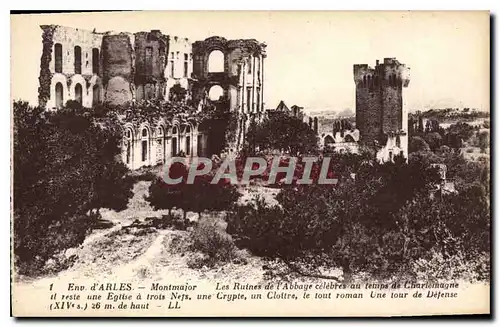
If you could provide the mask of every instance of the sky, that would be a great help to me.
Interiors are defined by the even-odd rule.
[[[307,112],[323,110],[339,111],[355,108],[355,86],[353,78],[353,64],[368,64],[373,67],[377,59],[381,61],[386,57],[394,57],[411,68],[411,81],[405,93],[409,110],[425,110],[430,108],[467,107],[489,110],[490,97],[489,12],[362,12],[307,11],[235,12],[196,11],[188,12],[145,11],[135,12],[23,15],[11,15],[11,95],[14,100],[22,99],[36,105],[42,43],[40,24],[55,24],[90,30],[135,32],[159,29],[165,34],[189,38],[192,42],[216,35],[229,39],[254,38],[267,44],[267,57],[265,63],[265,80],[264,101],[267,108],[275,108],[282,99],[289,106],[296,104],[304,107]]]

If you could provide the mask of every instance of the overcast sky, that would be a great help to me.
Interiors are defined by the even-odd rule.
[[[25,99],[36,105],[42,43],[40,24],[56,24],[102,32],[110,30],[132,32],[160,29],[163,33],[175,36],[188,37],[191,41],[200,40],[216,35],[228,38],[254,38],[267,44],[267,57],[265,65],[265,101],[267,109],[275,107],[282,98],[289,106],[296,104],[305,107],[307,111],[324,110],[339,110],[355,107],[355,87],[353,79],[353,64],[367,64],[374,66],[377,59],[381,60],[385,57],[394,57],[411,68],[411,83],[406,91],[409,108],[419,110],[434,107],[475,107],[489,111],[489,14],[485,12],[253,12],[158,12],[145,12],[11,16],[12,86],[12,98]]]

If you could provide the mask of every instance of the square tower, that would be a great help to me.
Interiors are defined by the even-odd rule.
[[[410,69],[394,58],[385,58],[382,64],[377,59],[375,68],[370,67],[366,64],[354,65],[354,79],[356,86],[356,127],[360,132],[360,142],[366,146],[373,147],[377,150],[377,158],[382,161],[392,161],[395,155],[403,155],[406,159],[408,155],[408,114],[403,90],[409,85],[410,77]]]

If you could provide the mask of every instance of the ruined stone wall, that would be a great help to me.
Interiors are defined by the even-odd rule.
[[[47,103],[51,98],[51,89],[52,77],[53,73],[50,68],[53,66],[53,59],[52,57],[54,41],[53,43],[54,26],[41,26],[42,30],[42,53],[40,67],[38,95],[39,106],[44,107],[48,104]],[[54,100],[52,94],[52,102]],[[49,106],[52,107],[53,105]]]
[[[149,32],[140,32],[135,34],[134,50],[135,54],[135,74],[136,100],[159,98],[163,98],[165,91],[165,76],[166,56],[168,52],[168,37],[164,35],[159,31],[153,31]]]
[[[42,32],[42,43],[43,45],[39,80],[40,84],[39,91],[39,105],[51,108],[56,107],[58,101],[56,101],[56,84],[61,83],[63,92],[59,95],[63,104],[70,99],[74,100],[78,97],[83,106],[91,106],[93,101],[94,93],[94,86],[101,88],[99,75],[100,71],[94,73],[93,68],[93,49],[100,51],[103,35],[91,31],[66,27],[57,25],[41,25]],[[60,59],[56,60],[56,47],[61,48]],[[77,61],[75,50],[78,46],[81,60]],[[99,55],[98,60],[99,60],[98,67],[102,66]],[[81,90],[81,94],[76,91],[79,87]],[[56,62],[61,63],[59,64],[56,70]]]
[[[74,48],[78,45],[81,49],[81,61],[82,65],[81,70],[81,75],[92,75],[92,49],[95,48],[100,49],[102,41],[103,35],[86,30],[75,28],[70,28],[61,26],[57,26],[54,31],[53,37],[54,43],[59,43],[62,45],[63,63],[63,73],[68,74],[75,74],[75,53]],[[56,62],[52,61],[51,71],[55,68],[54,63]]]
[[[107,35],[103,37],[102,48],[103,72],[103,81],[105,92],[105,101],[114,104],[122,104],[133,99],[135,95],[134,80],[134,55],[132,46],[131,35],[124,33],[113,35]]]
[[[189,39],[175,36],[169,38],[169,49],[167,53],[167,58],[165,72],[164,76],[167,82],[166,87],[166,95],[168,96],[172,87],[176,84],[179,84],[183,89],[189,90],[190,86],[189,81],[193,72],[193,62],[192,45]],[[187,71],[185,71],[185,62],[187,62]]]

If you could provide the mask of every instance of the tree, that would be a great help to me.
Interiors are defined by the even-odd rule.
[[[152,184],[149,189],[149,195],[145,198],[152,206],[155,210],[164,209],[168,209],[170,216],[172,208],[181,208],[183,211],[183,218],[186,219],[188,211],[196,212],[201,218],[201,213],[206,210],[211,211],[219,211],[228,209],[232,204],[238,200],[240,194],[234,186],[222,180],[217,184],[212,184],[211,182],[215,173],[215,168],[210,173],[196,177],[192,183],[187,183],[188,171],[185,165],[177,162],[170,166],[169,174],[170,178],[174,179],[182,177],[182,182],[177,184],[169,184],[160,178]],[[198,170],[201,170],[203,164],[199,164]],[[212,165],[213,168],[218,166]]]
[[[474,132],[474,127],[466,123],[461,122],[454,124],[450,125],[446,132],[445,140],[446,144],[452,148],[457,149],[461,148],[463,142],[469,140],[472,136]]]
[[[169,95],[169,100],[173,102],[180,102],[186,100],[187,90],[184,88],[179,84],[175,84],[175,85],[171,87]]]
[[[431,133],[426,133],[424,136],[425,141],[426,141],[430,148],[430,150],[434,151],[438,148],[439,148],[442,142],[442,138],[440,134],[436,132],[429,132]]]
[[[26,102],[15,102],[14,107],[14,165],[13,169],[14,220],[15,243],[14,252],[18,262],[34,267],[35,272],[44,261],[57,252],[79,244],[84,240],[86,233],[93,225],[96,215],[89,215],[90,209],[109,208],[123,208],[130,199],[132,183],[124,177],[127,170],[123,164],[115,160],[120,151],[118,134],[112,126],[104,127],[96,122],[89,112],[69,102],[69,107],[56,112],[48,112],[41,108],[31,107]]]
[[[180,186],[174,185],[169,185],[165,183],[162,179],[158,178],[158,179],[152,182],[148,190],[148,196],[145,197],[145,200],[148,201],[155,211],[156,210],[167,209],[170,217],[171,215],[171,210],[174,208],[179,207],[182,199],[182,195]]]
[[[426,141],[421,137],[419,136],[415,136],[410,139],[409,150],[409,152],[430,151],[430,148]]]
[[[489,146],[489,134],[487,131],[483,131],[478,133],[478,141],[481,152],[484,153]]]
[[[339,183],[331,188],[326,188],[322,185],[301,185],[285,188],[278,195],[279,206],[269,206],[259,200],[255,204],[237,207],[228,219],[228,232],[240,237],[243,246],[256,254],[283,260],[295,272],[311,276],[334,279],[334,277],[321,275],[317,270],[319,266],[339,266],[343,268],[345,277],[349,278],[352,274],[361,271],[368,272],[378,275],[392,272],[401,268],[401,264],[408,262],[402,254],[404,239],[398,220],[398,214],[405,204],[417,195],[428,196],[429,191],[439,178],[436,171],[424,161],[416,161],[409,163],[387,163],[383,164],[349,155],[342,159],[340,154],[338,160]],[[349,173],[353,168],[357,170],[355,178]]]
[[[272,149],[283,150],[294,154],[299,153],[313,153],[317,151],[318,145],[318,141],[317,136],[313,130],[307,124],[295,117],[285,114],[287,113],[276,112],[257,126],[255,137],[256,145],[261,149]]]

